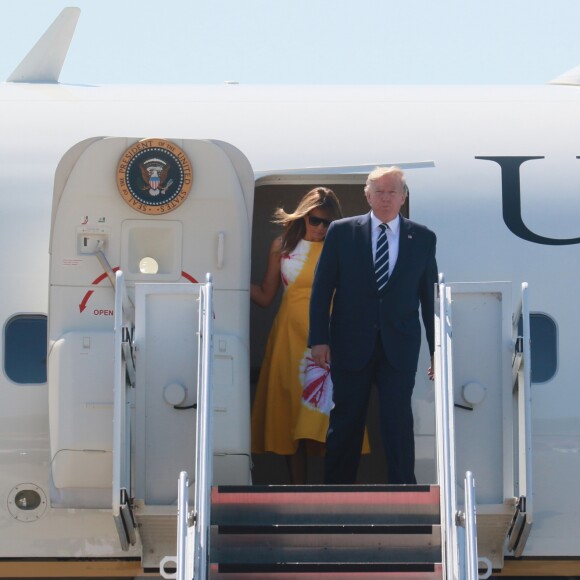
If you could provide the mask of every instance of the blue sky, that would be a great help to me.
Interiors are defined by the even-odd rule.
[[[580,0],[291,0],[78,0],[74,3],[58,0],[29,0],[25,2],[1,1],[3,24],[0,40],[0,78],[4,81],[65,5],[81,7],[80,21],[60,78],[63,83],[96,84],[119,83],[215,83],[233,79],[242,83],[339,84],[541,84],[580,64]]]

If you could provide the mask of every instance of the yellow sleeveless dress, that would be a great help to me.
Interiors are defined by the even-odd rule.
[[[296,453],[300,439],[308,440],[307,450],[318,455],[323,449],[328,427],[329,414],[332,403],[332,386],[328,373],[313,367],[307,342],[309,323],[309,304],[315,269],[324,243],[301,240],[290,254],[281,258],[281,275],[284,292],[279,309],[268,338],[265,355],[260,372],[252,413],[251,428],[253,453],[273,452],[284,456]],[[368,441],[366,435],[362,452],[368,452]],[[309,444],[313,441],[320,444]]]

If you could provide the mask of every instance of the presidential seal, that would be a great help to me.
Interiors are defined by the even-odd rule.
[[[143,213],[156,215],[170,212],[180,206],[186,198],[191,188],[193,175],[191,165],[189,160],[181,148],[169,141],[161,139],[145,139],[136,143],[127,149],[120,160],[117,169],[117,186],[122,197],[132,208]]]

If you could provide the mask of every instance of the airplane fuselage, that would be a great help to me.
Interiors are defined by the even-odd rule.
[[[577,381],[580,271],[577,267],[580,205],[580,94],[577,87],[423,87],[331,86],[327,87],[161,86],[96,87],[5,83],[0,86],[0,157],[2,161],[0,250],[1,286],[0,318],[4,327],[15,315],[49,315],[49,246],[55,170],[64,154],[79,141],[104,135],[113,137],[222,140],[238,148],[248,158],[257,179],[252,229],[252,276],[258,278],[273,231],[267,217],[285,195],[284,188],[317,185],[343,187],[342,197],[349,212],[366,212],[362,189],[364,172],[347,168],[376,164],[404,165],[410,190],[410,217],[437,232],[437,261],[448,282],[511,281],[515,303],[521,282],[529,283],[532,313],[544,316],[555,327],[555,353],[546,363],[544,380],[534,383],[532,412],[535,521],[523,556],[580,559],[580,501],[571,490],[580,476],[580,390]],[[138,555],[138,547],[121,553],[111,517],[105,510],[64,510],[48,506],[36,521],[19,521],[8,507],[14,490],[23,483],[33,483],[48,497],[50,456],[47,384],[17,384],[3,372],[0,381],[0,558],[47,557],[122,557]],[[427,354],[422,352],[414,403],[420,479],[434,478],[432,386],[426,378]],[[481,433],[474,429],[471,471],[491,479],[500,467],[477,458]],[[251,315],[250,325],[261,326],[250,350],[251,366],[258,367],[268,320]],[[481,489],[480,498],[502,503],[504,487],[501,480]],[[112,324],[112,311],[88,305],[87,316]],[[500,413],[491,429],[507,429]],[[108,184],[114,177],[113,173],[94,177]],[[30,532],[42,542],[28,542]],[[203,271],[191,274],[201,280]],[[77,224],[86,218],[80,211]]]

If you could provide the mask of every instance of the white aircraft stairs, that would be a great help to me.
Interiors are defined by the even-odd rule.
[[[160,564],[163,577],[184,580],[226,579],[237,580],[261,579],[268,580],[335,578],[340,579],[391,578],[424,579],[465,579],[486,578],[503,565],[504,546],[516,556],[522,552],[531,524],[529,465],[529,366],[522,362],[529,359],[529,324],[527,310],[527,285],[522,285],[522,301],[516,313],[510,317],[510,334],[522,326],[523,336],[514,335],[510,364],[513,381],[513,400],[517,410],[514,430],[517,436],[514,464],[515,495],[498,506],[490,502],[477,505],[477,526],[474,476],[468,470],[461,486],[456,477],[455,422],[457,399],[453,386],[453,338],[451,317],[452,291],[441,276],[437,294],[438,306],[436,317],[436,395],[437,485],[275,486],[211,486],[211,426],[205,410],[211,409],[211,382],[201,382],[198,391],[198,440],[197,452],[193,510],[189,503],[189,478],[186,471],[181,472],[179,482],[176,556],[167,556]],[[497,297],[496,287],[455,285],[454,300],[467,295],[485,303],[488,292]],[[463,494],[463,508],[458,509],[457,488]],[[201,375],[210,378],[212,371],[202,370]],[[200,430],[204,424],[209,428],[205,436]],[[211,355],[198,360],[211,362]]]

